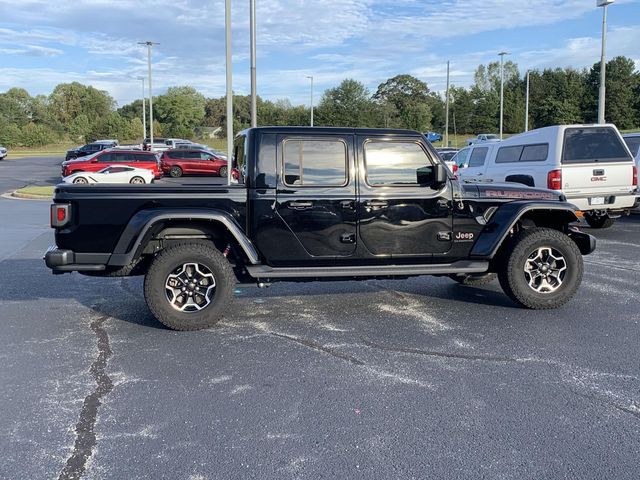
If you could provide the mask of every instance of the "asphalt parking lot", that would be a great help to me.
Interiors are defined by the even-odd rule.
[[[104,279],[73,275],[52,276],[40,257],[53,238],[48,216],[48,202],[0,198],[0,386],[0,478],[130,478],[212,479],[217,478],[376,478],[638,478],[640,439],[640,214],[622,220],[609,230],[597,231],[598,251],[585,259],[585,279],[576,299],[559,311],[527,311],[513,305],[496,284],[477,289],[460,286],[448,279],[427,277],[407,280],[301,284],[283,283],[267,289],[239,289],[232,313],[215,328],[199,332],[173,332],[158,324],[144,305],[140,278]],[[0,162],[1,190],[58,178],[60,158],[40,158]]]

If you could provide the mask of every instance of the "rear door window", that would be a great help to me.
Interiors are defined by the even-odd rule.
[[[488,147],[477,147],[479,148],[474,148],[471,154],[469,161],[469,167],[480,167],[484,165],[485,161],[488,151]]]
[[[140,162],[155,162],[155,156],[146,154],[136,153],[138,154],[133,154],[135,161]]]
[[[283,142],[284,184],[291,186],[344,186],[347,182],[347,147],[344,141],[335,139],[317,140],[290,139]]]
[[[629,155],[623,143],[614,129],[610,127],[586,127],[584,128],[569,128],[565,130],[562,160],[563,164],[628,161],[632,160]]]
[[[432,166],[432,162],[420,144],[408,141],[403,142],[375,141],[367,141],[364,147],[365,151],[366,173],[367,183],[372,186],[399,185],[417,185],[419,171]]]

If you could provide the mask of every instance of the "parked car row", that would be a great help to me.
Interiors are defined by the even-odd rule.
[[[2,160],[7,157],[8,151],[5,147],[1,146],[0,147],[0,160]]]
[[[563,193],[569,202],[577,206],[590,226],[597,228],[609,228],[622,214],[628,214],[636,202],[638,180],[637,175],[638,167],[622,137],[614,125],[562,125],[542,128],[517,135],[503,141],[478,142],[459,151],[452,159],[459,169],[457,175],[463,182],[483,184],[513,182],[535,187],[543,187]]]
[[[91,155],[75,159],[68,160],[62,163],[62,176],[65,183],[150,183],[155,179],[161,178],[163,174],[176,178],[188,175],[227,176],[227,160],[207,151],[195,148],[172,149],[161,152],[157,152],[111,148],[98,151]],[[232,171],[232,178],[236,180],[240,178],[239,171],[235,167]],[[112,171],[107,167],[127,167],[127,170]],[[151,175],[141,175],[132,170],[147,170]],[[112,175],[118,172],[118,176]]]

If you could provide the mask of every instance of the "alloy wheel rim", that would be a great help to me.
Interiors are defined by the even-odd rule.
[[[567,262],[563,255],[558,250],[551,247],[539,247],[531,253],[525,261],[524,270],[524,276],[530,288],[538,293],[548,294],[557,291],[563,284],[567,271]]]
[[[198,263],[189,262],[179,266],[168,275],[165,281],[165,292],[167,300],[174,309],[186,313],[192,313],[200,311],[210,305],[215,291],[216,285],[215,277],[210,269],[205,265]]]
[[[86,179],[82,178],[76,178],[74,181],[74,183],[79,183],[84,184],[88,183]]]
[[[131,181],[132,184],[140,184],[144,183],[142,179],[138,178],[133,178]]]

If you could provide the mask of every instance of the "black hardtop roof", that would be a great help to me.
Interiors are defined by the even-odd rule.
[[[257,132],[272,133],[329,134],[351,134],[374,135],[398,135],[425,136],[421,133],[413,130],[401,129],[371,128],[337,127],[321,127],[299,126],[266,126],[250,128],[238,133],[243,134],[253,131]]]

